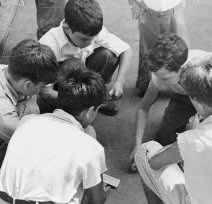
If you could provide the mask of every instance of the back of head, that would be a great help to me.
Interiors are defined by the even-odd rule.
[[[160,35],[156,43],[153,48],[148,55],[147,58],[144,63],[144,66],[148,66],[149,70],[153,72],[156,72],[161,69],[164,68],[170,71],[178,72],[180,68],[185,62],[187,60],[188,54],[188,49],[186,44],[185,41],[175,34],[173,33],[165,33],[161,35]]]
[[[105,102],[106,98],[106,88],[103,80],[101,76],[98,74],[94,72],[87,69],[79,68],[77,69],[73,69],[69,70],[68,74],[63,76],[58,83],[58,88],[57,107],[73,115],[74,116],[76,116],[85,110],[93,106],[96,108],[100,105]]]
[[[74,34],[74,32],[79,32],[86,35],[91,36],[97,35],[101,30],[103,25],[103,15],[100,7],[97,1],[95,0],[69,0],[66,5],[65,8],[65,20],[68,25]]]
[[[212,59],[209,59],[208,61],[203,64],[199,65],[194,65],[189,64],[181,69],[180,74],[180,82],[182,86],[186,91],[191,98],[191,99],[195,100],[200,103],[202,103],[212,108],[212,68],[211,61]]]
[[[9,59],[9,64],[8,71],[12,76],[13,78],[18,80],[24,78],[30,79],[33,83],[37,84],[35,83],[43,82],[47,84],[49,83],[53,83],[57,80],[58,74],[58,66],[56,58],[53,52],[48,46],[40,44],[40,43],[34,40],[28,39],[22,41],[16,45],[13,49]]]

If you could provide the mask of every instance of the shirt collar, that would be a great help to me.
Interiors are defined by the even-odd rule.
[[[212,122],[212,115],[209,116],[203,120],[200,124],[200,127],[205,125],[209,123],[211,124]]]
[[[10,99],[13,104],[14,105],[16,106],[18,102],[19,101],[23,99],[24,97],[25,99],[25,97],[17,93],[15,89],[13,88],[9,82],[6,77],[6,71],[8,67],[9,66],[4,65],[6,66],[0,66],[1,67],[0,76],[1,85],[5,91],[7,95]]]
[[[58,39],[59,44],[59,48],[61,51],[63,47],[67,45],[72,45],[70,46],[77,47],[71,43],[68,39],[64,32],[63,27],[64,20],[60,23],[59,28],[58,38],[59,40]]]
[[[77,126],[79,128],[84,132],[84,130],[81,124],[70,114],[66,112],[61,109],[57,109],[52,113],[54,117],[59,118],[59,119],[67,122],[71,124],[73,124]]]

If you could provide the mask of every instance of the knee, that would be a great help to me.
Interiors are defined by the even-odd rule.
[[[108,62],[116,64],[118,61],[118,57],[108,49],[103,47],[99,47],[101,48],[97,48],[96,51],[98,54],[98,56]]]

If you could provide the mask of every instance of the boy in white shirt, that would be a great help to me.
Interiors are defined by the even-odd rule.
[[[1,170],[0,177],[0,202],[13,203],[14,199],[18,203],[43,203],[68,203],[70,204],[83,203],[104,204],[106,197],[103,188],[101,175],[106,169],[104,149],[97,140],[86,133],[90,125],[96,117],[99,108],[106,98],[106,88],[102,79],[97,73],[84,69],[83,63],[77,65],[75,69],[70,69],[63,75],[59,78],[57,104],[58,109],[51,113],[40,115],[34,115],[25,117],[11,139]],[[96,136],[93,128],[92,136]]]
[[[178,204],[210,204],[212,199],[211,190],[212,192],[212,164],[211,160],[212,152],[212,100],[212,69],[211,62],[212,58],[210,57],[207,62],[197,64],[198,60],[193,63],[189,63],[181,69],[180,76],[180,83],[188,94],[197,112],[197,114],[189,119],[188,130],[182,133],[178,134],[177,141],[170,145],[163,148],[159,143],[152,141],[140,145],[135,155],[135,160],[140,174],[143,180],[156,195],[166,204],[173,203]],[[184,171],[183,173],[176,163],[180,162],[184,161]]]
[[[53,51],[57,58],[57,62],[61,62],[68,58],[79,58],[84,61],[87,67],[100,74],[103,78],[106,84],[110,83],[113,74],[117,67],[119,67],[117,76],[109,90],[109,95],[114,99],[119,99],[123,94],[123,88],[127,72],[129,68],[132,55],[130,47],[128,44],[116,36],[108,32],[108,31],[103,25],[103,14],[98,2],[95,0],[69,0],[66,5],[64,12],[65,18],[58,27],[53,28],[44,35],[40,40],[41,43],[49,46]],[[113,102],[108,102],[106,106],[100,108],[101,112],[111,116],[116,114],[119,111]],[[56,90],[48,91],[42,93],[43,98],[47,103],[54,104],[57,94]]]

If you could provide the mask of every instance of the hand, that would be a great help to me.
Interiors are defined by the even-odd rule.
[[[141,7],[139,3],[135,0],[132,1],[130,6],[132,15],[132,19],[138,19],[140,15],[141,9]]]
[[[115,82],[109,92],[109,94],[113,100],[117,100],[121,98],[123,95],[123,84],[118,82]]]
[[[129,159],[130,159],[129,167],[128,168],[128,172],[131,173],[136,173],[138,170],[135,162],[134,157],[137,147],[138,146],[136,146],[133,151],[130,155]]]
[[[39,114],[40,112],[38,105],[36,101],[37,101],[37,96],[33,96],[32,98],[28,99],[24,99],[18,102],[17,107],[17,113],[20,118],[24,117],[25,115],[34,114]]]
[[[194,129],[199,126],[200,121],[199,123],[200,117],[198,114],[193,115],[195,116],[190,117],[189,122],[186,126],[186,129],[189,130]]]

